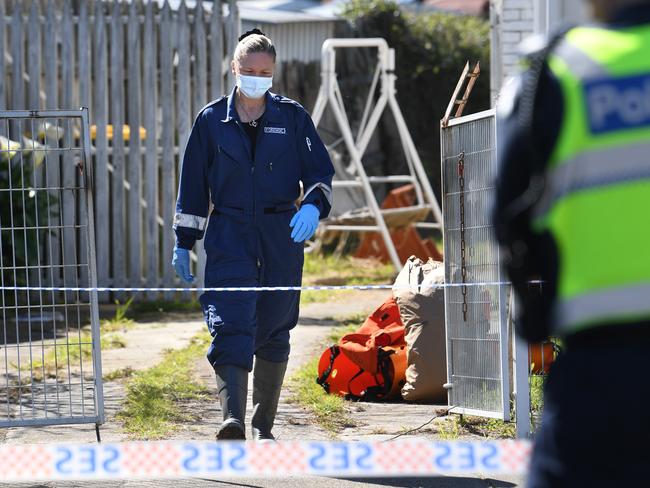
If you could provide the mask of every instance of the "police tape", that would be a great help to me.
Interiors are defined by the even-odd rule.
[[[0,290],[9,291],[40,291],[63,292],[262,292],[285,291],[330,291],[353,290],[379,290],[410,289],[419,291],[433,289],[482,287],[495,286],[508,286],[513,283],[506,281],[493,281],[491,282],[435,284],[420,284],[416,285],[406,284],[354,285],[320,285],[298,286],[259,286],[237,287],[233,286],[219,287],[90,287],[42,286],[21,286],[1,285]],[[543,284],[543,281],[536,280],[527,282],[527,284]]]
[[[532,445],[528,440],[489,440],[476,442],[454,441],[434,441],[415,439],[385,442],[348,442],[302,441],[269,443],[239,442],[171,441],[92,444],[54,444],[0,445],[0,477],[3,481],[82,480],[143,478],[243,477],[335,476],[356,477],[384,477],[466,475],[470,474],[493,475],[523,475],[527,471]]]

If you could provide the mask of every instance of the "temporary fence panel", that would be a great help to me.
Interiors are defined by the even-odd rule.
[[[449,400],[453,412],[479,415],[510,420],[510,407],[508,308],[508,287],[502,284],[503,278],[500,265],[499,254],[491,223],[490,214],[494,199],[494,184],[496,173],[496,125],[494,109],[469,116],[452,119],[441,131],[443,211],[444,221],[445,279],[448,286],[445,290],[448,379]]]
[[[89,0],[78,2],[71,0],[34,0],[28,4],[18,1],[0,0],[0,94],[0,109],[31,110],[88,107],[91,127],[90,140],[96,179],[95,193],[97,230],[98,280],[103,286],[175,286],[179,283],[170,265],[174,241],[172,225],[181,158],[194,115],[211,99],[219,97],[233,85],[223,83],[230,64],[224,49],[233,50],[240,31],[237,5],[235,1],[158,2],[154,0],[139,2]],[[193,255],[197,276],[201,278],[205,257],[200,240]],[[52,243],[55,258],[60,254],[57,246],[67,244],[56,241]],[[99,300],[112,301],[112,296],[102,292]],[[69,173],[61,173],[62,179],[71,178]],[[161,298],[152,292],[148,298]]]
[[[75,111],[0,111],[0,303],[2,307],[0,336],[0,427],[81,423],[104,423],[97,292],[57,291],[56,287],[92,288],[97,286],[95,261],[91,155],[88,111],[84,109]]]

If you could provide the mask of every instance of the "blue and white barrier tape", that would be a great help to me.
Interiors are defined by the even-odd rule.
[[[0,290],[15,291],[45,291],[68,292],[258,292],[281,291],[328,291],[351,290],[378,290],[411,289],[420,291],[433,288],[437,289],[471,287],[506,286],[512,282],[503,281],[501,282],[461,283],[425,285],[393,285],[389,284],[373,285],[334,285],[312,286],[269,286],[247,287],[121,287],[65,287],[49,286],[0,286]],[[528,284],[541,284],[541,281],[532,281]]]
[[[499,440],[474,442],[454,441],[432,441],[415,439],[387,442],[284,442],[274,443],[175,441],[81,444],[0,445],[0,479],[5,481],[126,479],[131,478],[243,477],[334,476],[355,477],[385,477],[483,474],[492,475],[524,475],[527,469],[531,450],[530,441]]]

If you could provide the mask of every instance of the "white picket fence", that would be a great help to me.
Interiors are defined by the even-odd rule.
[[[102,286],[173,286],[177,281],[170,265],[173,243],[172,223],[181,155],[195,115],[206,102],[222,95],[233,82],[229,73],[229,57],[239,36],[240,22],[235,2],[230,0],[224,18],[221,0],[210,2],[178,0],[172,6],[166,0],[162,6],[157,1],[43,0],[21,1],[0,0],[0,94],[0,109],[44,109],[89,107],[93,157],[98,283]],[[73,202],[63,212],[74,212]],[[198,275],[204,269],[199,257]],[[60,235],[60,246],[67,246]]]

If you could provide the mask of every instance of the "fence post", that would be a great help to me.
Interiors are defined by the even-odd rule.
[[[111,67],[110,71],[111,103],[111,121],[113,129],[112,146],[112,164],[113,168],[112,181],[112,198],[110,203],[112,212],[112,246],[113,282],[115,287],[124,287],[126,283],[125,268],[125,221],[124,202],[125,161],[123,133],[124,118],[123,114],[124,100],[123,37],[124,33],[121,14],[122,6],[120,1],[112,3],[111,30]],[[123,301],[124,292],[117,292],[116,298]]]
[[[127,217],[128,225],[129,284],[133,286],[140,286],[142,277],[141,262],[142,249],[145,244],[142,240],[141,223],[142,208],[141,199],[141,161],[142,163],[140,136],[140,100],[141,86],[140,27],[137,8],[140,2],[132,1],[129,8],[128,33],[128,122],[130,129],[128,170],[129,192]]]
[[[91,101],[90,86],[91,88],[90,63],[91,37],[89,34],[88,2],[81,2],[80,6],[78,22],[77,46],[78,54],[78,68],[79,106],[87,108],[89,113],[91,109]],[[84,232],[80,232],[79,250],[87,249],[87,234]],[[79,216],[82,221],[87,221],[87,205],[79,205]],[[84,266],[81,270],[81,279],[83,283],[88,282],[88,271]],[[92,166],[92,157],[90,154],[87,159],[88,164]],[[86,144],[91,148],[91,142],[89,139]],[[83,181],[82,176],[79,181]]]
[[[161,85],[162,115],[162,127],[161,131],[163,149],[162,160],[162,200],[161,198],[163,220],[162,241],[163,284],[166,288],[174,285],[174,276],[171,266],[173,237],[172,226],[174,206],[173,205],[176,187],[174,165],[174,114],[173,71],[172,61],[173,57],[173,51],[171,35],[172,24],[171,11],[168,0],[166,0],[161,14],[160,47],[161,68],[160,66]],[[172,295],[166,292],[165,299],[170,299]]]
[[[40,108],[40,93],[41,59],[41,38],[39,2],[33,2],[29,18],[28,37],[28,71],[29,75],[28,104],[28,109],[37,110]],[[0,53],[4,52],[0,46]]]
[[[0,110],[4,110],[6,108],[5,95],[6,91],[5,80],[6,73],[5,62],[5,57],[3,54],[0,58]],[[0,53],[4,53],[6,48],[5,45],[5,34],[6,30],[5,21],[5,12],[4,1],[0,1]]]
[[[223,85],[224,71],[223,60],[223,21],[222,4],[221,0],[214,0],[212,9],[212,13],[210,27],[210,77],[212,98],[216,99],[220,97],[224,94]]]
[[[98,282],[105,286],[109,285],[110,271],[110,253],[109,188],[108,153],[107,128],[108,105],[107,92],[107,36],[103,2],[94,1],[95,20],[94,31],[94,80],[93,87],[94,115],[96,131],[95,140],[95,169],[94,174],[96,221],[96,233],[97,275]]]
[[[148,60],[143,66],[144,72],[143,84],[146,89],[144,93],[144,102],[143,106],[144,126],[146,131],[145,174],[144,195],[146,203],[145,221],[146,277],[147,286],[154,287],[159,286],[158,273],[159,244],[158,213],[158,164],[156,123],[157,103],[157,80],[158,52],[154,27],[154,19],[153,2],[149,1],[146,6],[144,33],[144,59]],[[158,295],[150,292],[147,298],[152,299]]]

